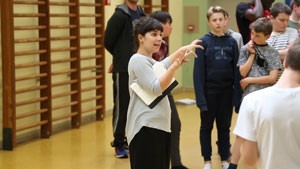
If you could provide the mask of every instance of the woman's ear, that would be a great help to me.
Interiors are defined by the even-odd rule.
[[[143,38],[145,38],[140,34],[138,34],[138,39],[140,44],[141,43],[143,42]]]

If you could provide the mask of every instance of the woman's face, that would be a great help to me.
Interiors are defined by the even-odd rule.
[[[153,55],[151,54],[158,52],[160,48],[162,42],[162,38],[163,34],[160,30],[154,30],[152,31],[147,32],[144,36],[140,35],[139,36],[140,49],[141,47],[143,51],[144,51],[146,55],[151,56]]]

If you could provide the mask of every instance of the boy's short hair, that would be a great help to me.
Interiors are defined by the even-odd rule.
[[[209,20],[212,15],[212,14],[217,13],[222,13],[224,15],[224,19],[227,15],[228,17],[228,15],[227,11],[223,8],[219,6],[212,6],[208,9],[207,14],[207,20]]]
[[[136,51],[138,49],[139,45],[138,35],[141,34],[143,36],[148,32],[156,30],[163,32],[163,28],[161,23],[157,20],[153,18],[147,17],[142,17],[134,21],[133,26],[134,24],[133,34],[134,40],[133,38],[134,47],[134,51]]]
[[[224,14],[225,18],[229,18],[229,14],[225,9],[225,16]]]
[[[292,0],[290,4],[290,7],[293,11],[293,7],[295,4],[298,8],[300,5],[300,0]]]
[[[291,69],[296,71],[300,71],[300,38],[297,38],[294,42],[294,44],[289,48],[285,61],[285,67],[287,68],[291,68]]]
[[[272,33],[272,29],[273,29],[271,21],[267,18],[265,17],[261,17],[263,18],[259,18],[250,25],[250,29],[255,31],[257,33],[262,33],[266,36],[270,35]]]
[[[291,15],[291,11],[292,12],[289,6],[283,3],[278,2],[278,3],[273,4],[273,5],[270,10],[270,15],[272,15],[275,19],[280,13],[284,13],[288,15]]]
[[[172,18],[170,14],[168,12],[164,11],[157,11],[153,12],[150,16],[152,18],[156,19],[160,22],[164,24],[168,23],[166,22],[172,23]]]

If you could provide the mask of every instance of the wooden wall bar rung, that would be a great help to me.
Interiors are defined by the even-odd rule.
[[[90,91],[97,89],[103,88],[103,86],[101,85],[97,86],[95,86],[83,88],[82,87],[81,92],[85,92]]]
[[[78,16],[83,17],[101,17],[103,15],[99,14],[81,14]]]
[[[79,3],[79,6],[94,6],[98,7],[103,6],[99,3]]]
[[[91,45],[89,46],[81,46],[80,49],[87,49],[100,48],[103,46],[101,45]]]
[[[36,110],[23,113],[16,116],[16,119],[20,119],[28,117],[33,116],[44,113],[48,111],[48,109],[38,109],[40,110]]]
[[[80,25],[80,28],[99,28],[103,26],[100,24],[83,24],[85,25]]]
[[[83,67],[79,70],[83,70],[81,71],[86,70],[94,70],[104,67],[101,65],[98,65],[94,66],[89,66]]]
[[[141,6],[144,8],[151,8],[153,6],[149,5],[145,5],[145,4]]]
[[[158,8],[167,7],[167,5],[152,5],[152,8]]]
[[[16,81],[20,81],[34,79],[38,79],[44,77],[48,76],[47,75],[46,73],[42,73],[40,74],[35,74],[24,76],[16,77],[15,79]]]
[[[78,104],[77,100],[76,102],[74,102],[63,104],[57,105],[52,107],[52,110],[56,110],[65,108]]]
[[[68,70],[54,71],[50,74],[53,76],[59,75],[66,74],[68,74],[73,73],[77,71],[77,69],[66,69]]]
[[[62,40],[73,40],[78,38],[75,36],[62,36],[60,37],[51,37],[50,39],[51,41]]]
[[[78,80],[69,80],[60,82],[52,83],[51,87],[56,87],[60,86],[73,84],[78,82]]]
[[[58,52],[71,51],[77,50],[77,47],[65,47],[61,48],[53,48],[52,47],[51,52]]]
[[[100,79],[104,76],[100,75],[97,75],[99,76],[94,76],[82,78],[81,80],[82,82],[92,80]]]
[[[46,38],[23,38],[21,39],[15,39],[14,42],[17,43],[24,43],[39,42],[45,41],[48,39]]]
[[[91,97],[86,99],[82,99],[81,103],[82,101],[82,103],[95,100],[100,99],[103,97],[101,96],[94,96],[96,97]]]
[[[55,2],[51,1],[53,2],[49,2],[49,5],[56,6],[76,6],[76,3],[60,2]]]
[[[103,57],[101,55],[97,55],[95,56],[87,56],[81,57],[81,60],[85,60],[98,59]]]
[[[20,102],[16,102],[16,106],[19,107],[17,106],[22,106],[30,104],[36,103],[47,100],[49,98],[47,97],[43,97],[41,98],[36,98],[30,99],[23,101]]]
[[[95,38],[102,38],[102,35],[84,35],[80,36],[80,39]]]
[[[144,6],[143,4],[144,10],[146,13],[147,14],[151,14],[153,10],[157,10],[168,11],[169,9],[169,0],[160,0],[160,3],[157,2],[159,1],[149,0],[144,0]]]
[[[78,27],[75,25],[53,25],[49,27],[51,28],[49,29],[74,29]]]
[[[82,111],[83,115],[85,113],[91,112],[95,110],[101,109],[104,107],[100,105],[101,106],[97,106],[89,109],[83,110]]]
[[[29,1],[17,0],[13,0],[13,3],[16,4],[32,5],[44,5],[47,4],[43,1]]]
[[[29,92],[40,90],[45,89],[49,86],[46,85],[42,85],[40,86],[36,86],[24,88],[18,89],[16,90],[16,94],[19,94]]]
[[[52,120],[53,122],[65,119],[78,115],[78,112],[72,112],[72,113],[59,116],[55,117],[54,116]]]
[[[17,132],[22,131],[28,129],[32,129],[30,128],[36,127],[47,124],[49,122],[46,120],[38,122],[34,122],[28,125],[20,127],[17,127],[16,130]]]
[[[48,28],[47,27],[42,25],[40,26],[16,26],[15,25],[14,30],[39,30]]]
[[[50,14],[50,17],[76,17],[76,14]]]
[[[31,67],[40,66],[47,65],[47,62],[43,61],[43,62],[32,63],[20,64],[15,65],[15,69],[27,68]]]
[[[12,16],[17,17],[46,17],[46,14],[42,13],[16,13]]]
[[[56,99],[57,98],[68,96],[78,93],[78,91],[69,91],[71,92],[67,92],[56,94],[54,94],[53,93],[52,98]]]
[[[73,62],[77,60],[77,58],[69,58],[67,59],[60,59],[51,61],[51,64],[63,63],[68,62]]]
[[[32,50],[28,51],[25,51],[15,52],[15,56],[22,56],[27,55],[40,54],[45,53],[48,51],[46,50]]]

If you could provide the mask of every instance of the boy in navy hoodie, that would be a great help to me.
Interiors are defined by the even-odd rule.
[[[211,133],[213,128],[214,120],[216,119],[218,138],[218,151],[221,157],[222,165],[222,169],[227,169],[229,164],[227,161],[230,156],[230,130],[233,107],[233,102],[234,90],[239,84],[240,76],[239,69],[236,65],[239,57],[237,44],[234,38],[224,33],[226,11],[222,7],[216,6],[208,8],[207,16],[208,24],[212,30],[201,38],[202,42],[200,43],[205,49],[196,49],[196,54],[199,56],[195,59],[194,66],[194,86],[197,105],[201,111],[201,116],[200,139],[202,155],[204,159],[204,169],[212,169],[211,158],[212,151],[211,140]]]

